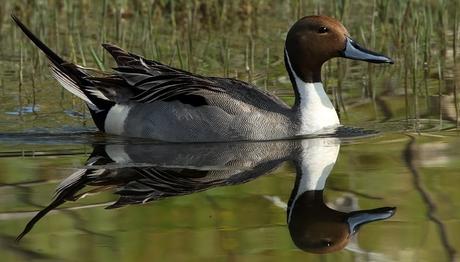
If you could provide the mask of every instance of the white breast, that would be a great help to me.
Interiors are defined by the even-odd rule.
[[[321,82],[311,83],[304,83],[301,79],[296,77],[296,82],[300,96],[300,115],[301,127],[299,131],[299,135],[310,134],[319,132],[322,130],[330,128],[337,127],[340,123],[337,113],[325,91]]]

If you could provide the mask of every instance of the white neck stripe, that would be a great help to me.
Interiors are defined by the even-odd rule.
[[[341,124],[340,123],[336,111],[325,91],[321,82],[309,83],[304,82],[295,72],[292,67],[287,50],[285,48],[285,54],[287,58],[287,62],[290,70],[294,76],[295,82],[299,96],[300,102],[299,108],[300,112],[300,127],[297,135],[301,135],[317,133],[329,128],[334,128]]]
[[[288,66],[293,75],[295,79],[300,79],[296,73],[293,69],[292,65],[291,64],[289,56],[287,51],[285,48],[285,53],[287,60]]]

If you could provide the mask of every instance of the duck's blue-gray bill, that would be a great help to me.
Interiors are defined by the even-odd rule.
[[[366,49],[358,44],[352,39],[348,37],[347,36],[346,41],[345,49],[341,52],[341,56],[346,58],[365,61],[373,63],[387,63],[392,64],[394,63],[392,59],[386,56]]]
[[[347,222],[349,225],[350,234],[354,234],[358,230],[360,226],[374,221],[383,220],[389,218],[394,215],[396,211],[396,207],[384,207],[368,210],[364,210],[352,212],[348,214]]]

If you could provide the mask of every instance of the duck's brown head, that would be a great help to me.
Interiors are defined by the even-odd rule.
[[[360,46],[350,38],[348,31],[340,22],[330,17],[324,16],[306,16],[295,23],[288,32],[285,45],[286,66],[289,71],[293,70],[296,75],[305,82],[321,82],[321,67],[323,63],[332,58],[337,57],[342,57],[376,63],[394,63],[391,59],[386,56],[368,50]]]
[[[291,237],[296,246],[305,251],[313,253],[328,253],[338,251],[344,248],[349,242],[352,236],[357,233],[361,226],[368,223],[389,218],[395,214],[395,207],[383,207],[374,209],[354,211],[349,213],[345,212],[341,212],[328,207],[324,202],[323,197],[323,191],[306,191],[299,196],[291,204],[288,208],[288,225]]]

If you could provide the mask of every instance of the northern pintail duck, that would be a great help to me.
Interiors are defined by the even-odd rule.
[[[341,124],[338,116],[321,83],[321,67],[328,60],[335,57],[342,57],[374,63],[393,63],[389,57],[364,49],[351,39],[345,27],[335,19],[324,16],[308,16],[301,19],[292,26],[287,35],[284,52],[285,63],[295,94],[295,102],[292,108],[278,98],[248,83],[236,79],[215,77],[206,77],[181,70],[163,64],[128,52],[111,44],[103,44],[104,48],[112,55],[117,64],[114,72],[101,75],[96,75],[90,70],[66,61],[55,53],[42,42],[16,17],[11,17],[22,30],[48,57],[53,75],[63,87],[86,102],[96,126],[103,132],[122,136],[149,138],[165,141],[180,142],[228,141],[245,140],[273,140],[323,132],[328,129],[333,129]]]

